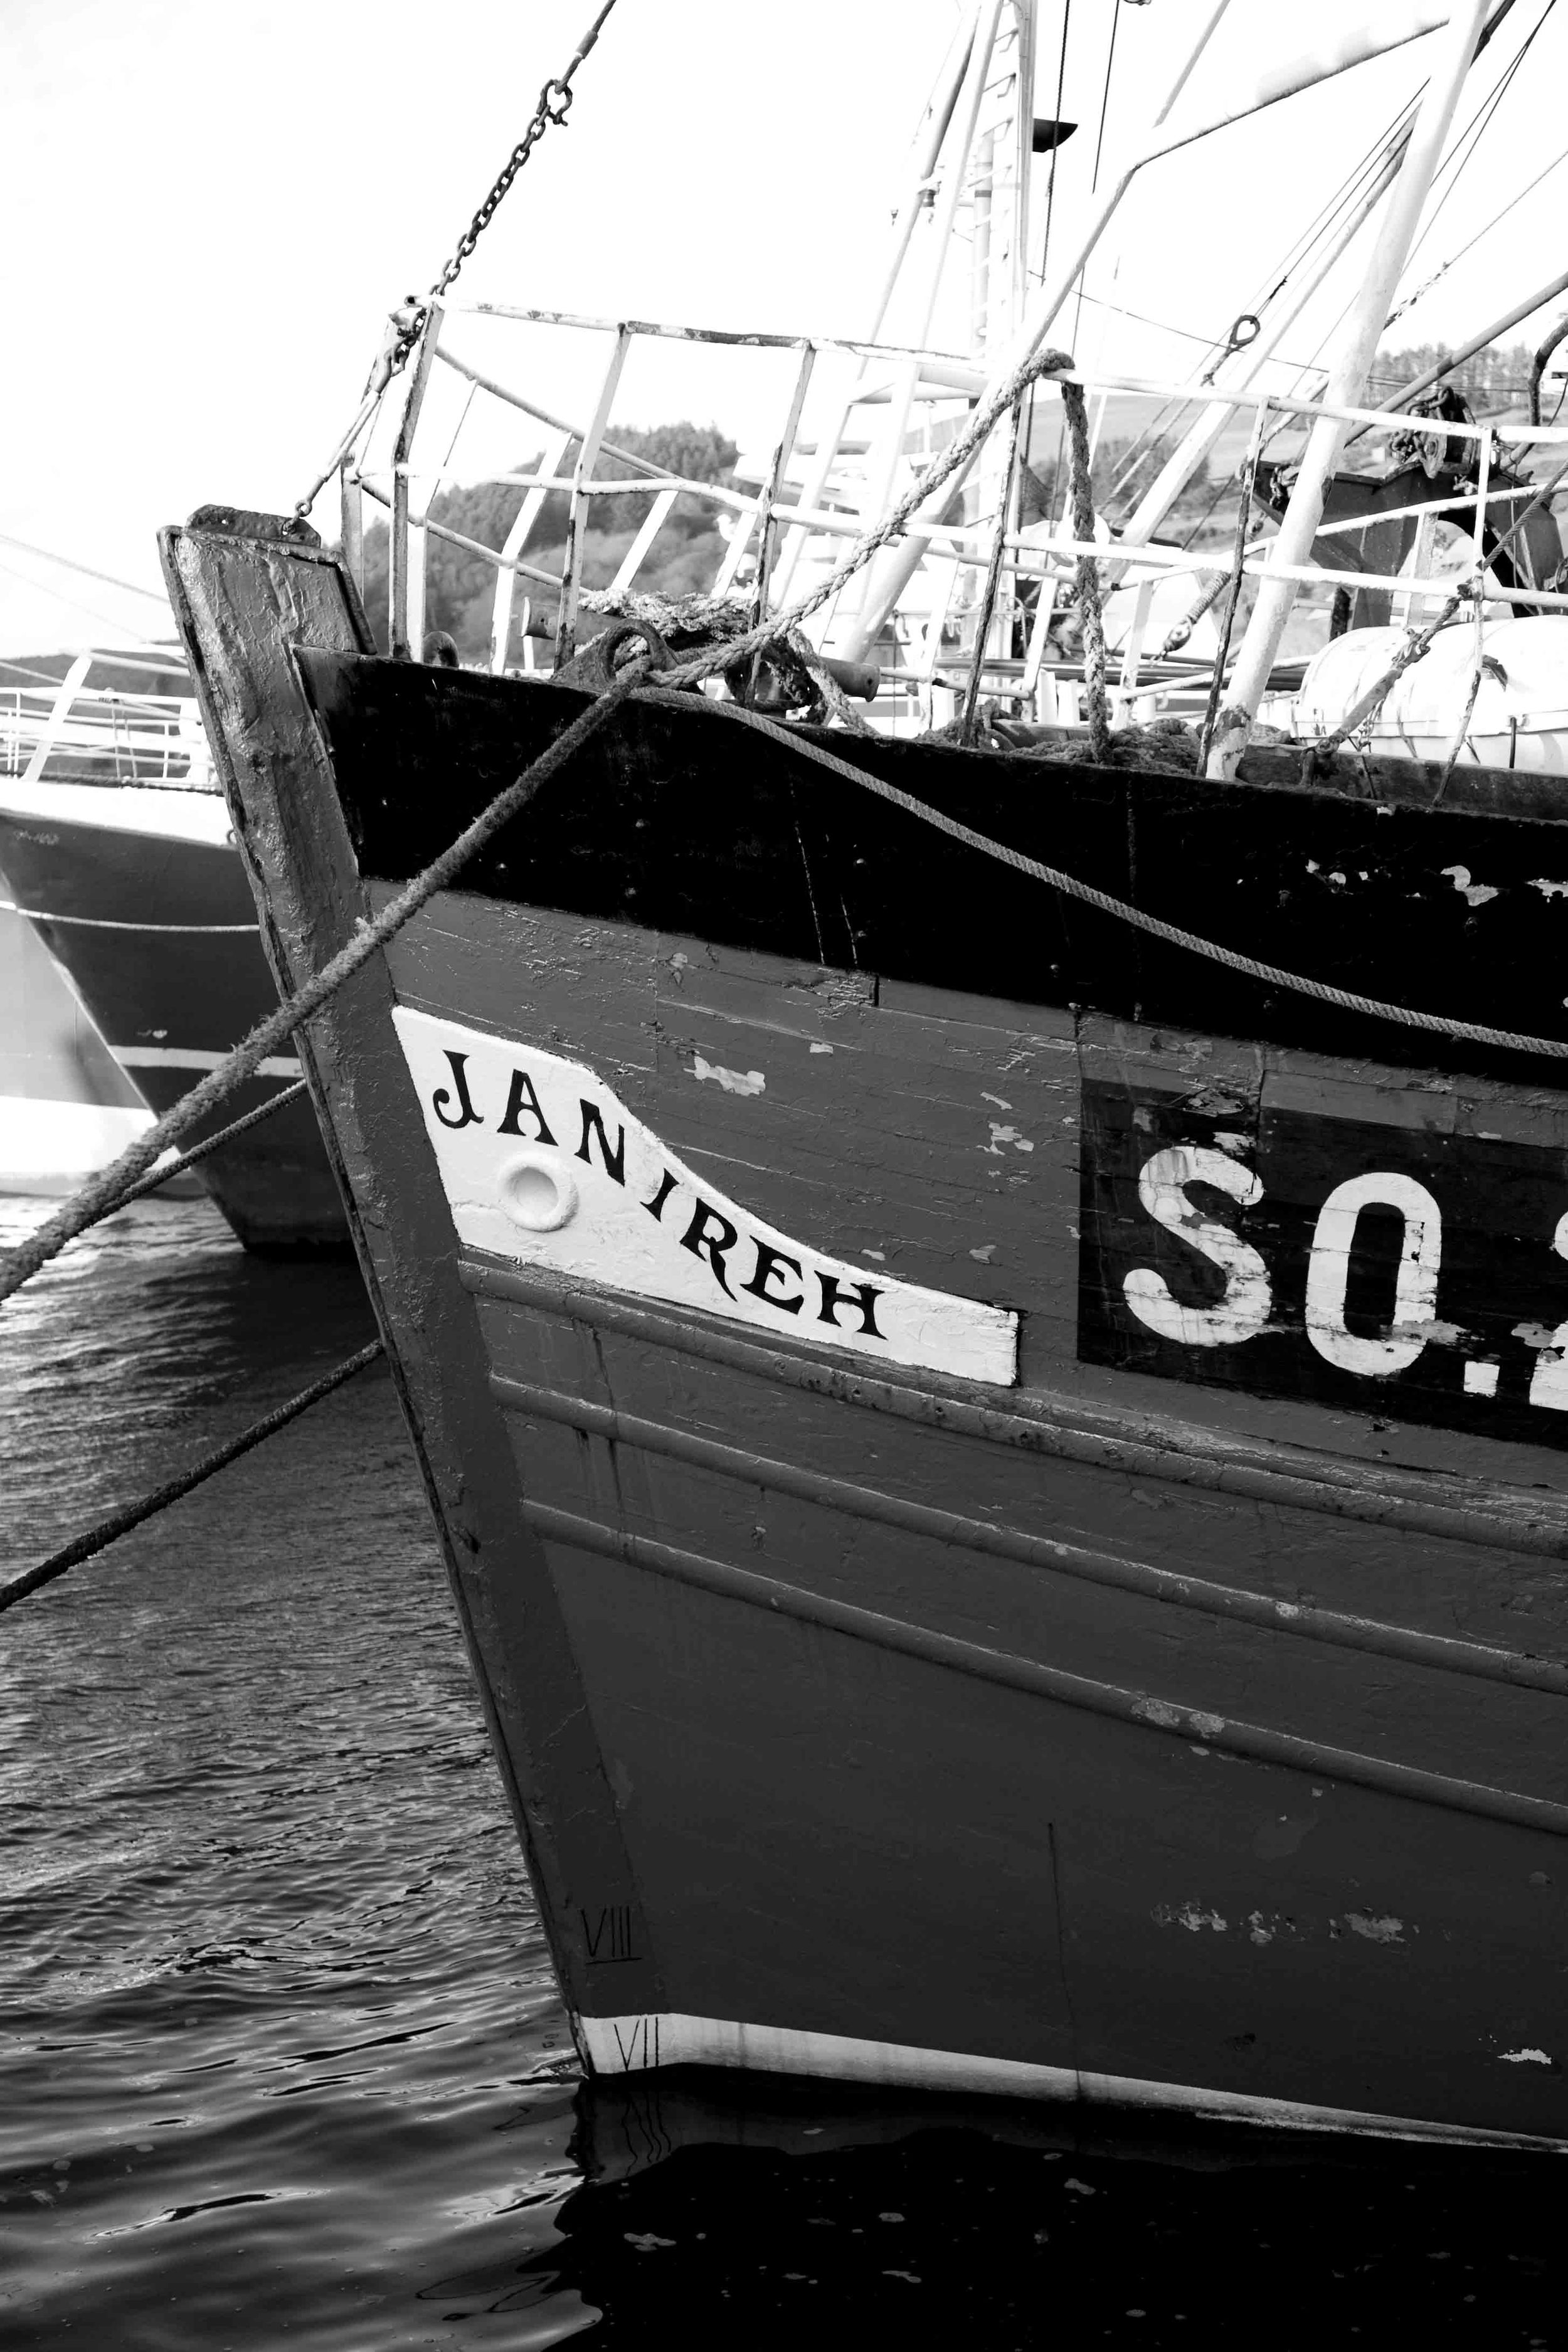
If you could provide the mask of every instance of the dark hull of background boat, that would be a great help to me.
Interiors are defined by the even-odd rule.
[[[308,1058],[353,1197],[356,1234],[390,1341],[567,2000],[589,2063],[606,2073],[694,2061],[940,2087],[1088,2097],[1321,2126],[1568,2140],[1562,1988],[1567,1805],[1561,1408],[1486,1324],[1538,1278],[1541,1325],[1568,1318],[1544,1216],[1561,1185],[1563,1098],[1500,1070],[1465,1077],[1269,1040],[1293,1004],[1242,1036],[1121,1013],[1120,994],[1185,986],[1172,966],[1118,971],[1100,934],[1035,891],[1032,941],[991,869],[919,836],[902,856],[913,904],[864,897],[879,825],[803,763],[766,761],[712,714],[642,712],[498,843],[473,890],[435,900],[314,1025]],[[408,870],[426,809],[444,838],[565,720],[557,691],[369,664],[336,568],[311,550],[214,530],[171,535],[166,562],[214,746],[286,980],[316,968]],[[1337,1185],[1382,1168],[1450,1204],[1465,1290],[1495,1301],[1397,1373],[1325,1362],[1288,1303],[1308,1218]],[[1258,1232],[1286,1312],[1248,1334],[1164,1339],[1129,1314],[1123,1267],[1164,1272],[1167,1301],[1217,1310],[1138,1190],[1155,1150],[1205,1151],[1209,1172],[1259,1168],[1279,1213]],[[845,1341],[822,1265],[862,1272],[885,1318],[913,1284],[967,1318],[982,1374],[921,1339],[898,1361]],[[1116,820],[1079,834],[1077,868],[1128,856],[1127,777],[1035,771],[1067,834],[1096,793]],[[971,982],[1026,955],[1100,959],[1104,1015]],[[561,1242],[497,1222],[496,1200],[542,1157],[582,1192]],[[948,761],[945,789],[985,830],[1026,832],[1039,804],[989,815],[996,763]],[[615,1272],[569,1264],[573,1237],[618,1215],[641,1237]],[[1334,837],[1363,819],[1307,794],[1279,821]],[[1164,875],[1226,900],[1234,940],[1249,919],[1233,874]],[[1493,862],[1539,863],[1541,841],[1491,824]],[[1340,1303],[1342,1339],[1381,1344],[1354,1281]],[[1018,1380],[997,1369],[991,1315],[1017,1314]],[[671,1185],[630,1200],[637,1154],[664,1153]],[[1445,914],[1452,877],[1406,914],[1407,939]],[[801,1314],[781,1265],[821,1285],[822,1314]],[[1145,804],[1187,801],[1203,788],[1142,780]],[[1510,1025],[1549,1025],[1530,997],[1526,962]],[[856,952],[812,952],[837,923]],[[384,772],[392,698],[401,774]]]
[[[0,858],[21,903],[70,919],[34,925],[70,977],[111,1053],[156,1114],[166,1110],[272,1007],[277,996],[255,929],[255,910],[234,849],[108,822],[95,824],[53,811],[46,817],[0,808]],[[201,1163],[201,1181],[240,1240],[252,1249],[288,1255],[348,1246],[342,1209],[310,1101],[301,1097]],[[299,1073],[291,1056],[279,1056],[190,1140],[266,1102]]]

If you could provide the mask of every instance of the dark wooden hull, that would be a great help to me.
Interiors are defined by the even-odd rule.
[[[1568,1209],[1567,1106],[1550,1068],[1273,999],[1078,912],[707,713],[641,706],[336,999],[307,1052],[422,1459],[564,1990],[586,2059],[602,2071],[697,2061],[925,2084],[1083,2096],[1354,2128],[1568,2139],[1562,1965],[1567,1792],[1562,1431],[1548,1342],[1568,1312],[1553,1221]],[[1551,894],[1560,826],[1466,803],[1415,824],[1338,795],[1061,770],[885,747],[865,757],[967,821],[1240,946],[1387,997],[1389,957],[1427,958],[1404,998],[1550,1034]],[[170,535],[167,567],[279,980],[301,978],[580,707],[566,690],[373,662],[335,567],[312,549],[212,529]],[[1385,891],[1385,926],[1290,936],[1289,876],[1352,854]],[[1511,992],[1475,944],[1449,865],[1517,879]],[[1449,1279],[1408,1331],[1426,1248],[1416,1192],[1447,1219]],[[1144,1202],[1154,1160],[1179,1153],[1196,1196],[1163,1217]],[[1324,1202],[1358,1183],[1339,1260]]]
[[[114,1057],[157,1114],[167,1109],[273,1006],[277,993],[253,928],[254,910],[239,862],[231,847],[155,834],[114,821],[114,791],[104,788],[105,820],[99,824],[58,809],[43,816],[0,808],[0,851],[22,903],[67,919],[35,926],[73,982]],[[343,1212],[310,1104],[301,1097],[207,1157],[199,1166],[202,1183],[244,1244],[263,1254],[293,1255],[347,1249]],[[290,1056],[279,1056],[192,1139],[270,1100],[297,1073]]]

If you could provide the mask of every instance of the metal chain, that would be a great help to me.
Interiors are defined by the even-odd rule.
[[[431,305],[448,291],[547,127],[566,122],[574,95],[571,84],[576,69],[594,47],[616,1],[605,0],[589,29],[582,38],[563,74],[545,81],[531,121],[423,301],[411,298],[395,315],[401,332],[392,351],[387,380],[402,371],[424,330]]]

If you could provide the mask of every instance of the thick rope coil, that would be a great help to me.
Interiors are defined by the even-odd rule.
[[[1024,415],[1024,402],[1015,404],[994,534],[980,606],[975,619],[973,652],[961,719],[960,742],[969,747],[974,740],[976,712],[987,647],[998,598],[1004,562],[1005,536],[1011,516]]]
[[[1098,560],[1093,555],[1080,554],[1077,561],[1077,583],[1084,644],[1084,667],[1089,740],[1095,761],[1105,765],[1111,759],[1107,686],[1107,659]],[[1063,380],[1060,390],[1069,444],[1069,474],[1074,538],[1092,546],[1095,537],[1095,519],[1086,399],[1080,385]]]
[[[1224,580],[1214,583],[1214,593],[1216,596],[1223,585],[1227,592],[1224,620],[1220,628],[1199,742],[1198,773],[1206,773],[1209,753],[1213,743],[1236,618],[1238,611],[1244,572],[1247,540],[1257,467],[1260,434],[1255,430],[1247,457],[1238,503],[1231,569]]]

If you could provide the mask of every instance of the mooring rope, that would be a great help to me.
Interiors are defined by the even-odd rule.
[[[251,1032],[222,1063],[6,1259],[0,1270],[0,1302],[8,1297],[79,1234],[112,1212],[163,1150],[195,1126],[395,935],[595,734],[626,699],[644,686],[650,665],[641,657],[629,664],[592,704],[449,846],[371,920],[361,919],[344,948]],[[798,752],[890,800],[957,839],[1132,926],[1252,978],[1374,1017],[1468,1041],[1564,1059],[1568,1045],[1390,1005],[1251,959],[1145,913],[970,830],[737,704],[710,706],[766,730]],[[663,689],[697,684],[785,636],[904,529],[1038,378],[1068,376],[1076,362],[1068,353],[1046,349],[1026,358],[876,526],[856,541],[838,567],[795,605],[659,674]],[[1098,561],[1080,557],[1091,724],[1095,700],[1091,616],[1098,617]],[[1081,385],[1061,383],[1070,426],[1075,408],[1074,485],[1089,496]]]
[[[1079,609],[1083,627],[1084,666],[1089,740],[1096,761],[1109,763],[1110,746],[1107,683],[1107,657],[1098,562],[1092,555],[1079,555],[1076,566]],[[1070,459],[1069,478],[1074,538],[1090,546],[1095,542],[1095,520],[1086,398],[1080,385],[1063,381],[1059,387],[1068,429]]]
[[[307,1092],[308,1082],[302,1077],[279,1090],[266,1101],[163,1166],[155,1167],[150,1173],[127,1188],[119,1197],[116,1206],[122,1206],[160,1188],[243,1133],[271,1117],[278,1109]]]
[[[633,662],[458,838],[371,921],[361,919],[351,940],[313,976],[254,1028],[226,1058],[23,1244],[9,1253],[0,1272],[0,1301],[9,1297],[75,1237],[120,1206],[128,1188],[144,1175],[166,1149],[195,1127],[397,932],[607,720],[643,679],[645,664]]]
[[[76,1236],[118,1207],[123,1192],[148,1171],[154,1159],[200,1121],[327,1000],[492,837],[611,716],[642,682],[648,664],[639,659],[628,665],[594,703],[373,921],[362,921],[346,947],[237,1045],[226,1059],[0,1265],[1,1303]],[[1039,377],[1073,369],[1071,354],[1047,350],[1026,358],[948,448],[938,455],[879,523],[856,541],[837,569],[795,605],[661,675],[671,687],[697,684],[792,631],[897,535],[920,508],[972,454],[1026,388]]]
[[[227,1443],[132,1505],[123,1507],[0,1588],[0,1614],[99,1552],[198,1486],[326,1397],[384,1353],[383,1341],[376,1339]]]
[[[91,917],[26,907],[8,899],[0,899],[0,912],[20,915],[36,924],[51,924],[157,935],[258,935],[259,924],[198,924],[156,923]]]
[[[1274,966],[1168,922],[975,830],[757,713],[734,703],[707,706],[725,719],[753,729],[923,822],[951,838],[1136,929],[1246,976],[1357,1013],[1479,1044],[1568,1059],[1568,1040],[1534,1036],[1405,1008]],[[664,700],[664,694],[650,689],[647,698]]]
[[[1048,349],[1032,354],[1018,365],[988,403],[977,410],[965,430],[937,455],[879,522],[856,541],[837,568],[793,605],[760,622],[742,635],[724,640],[720,653],[691,657],[677,671],[662,674],[666,685],[693,683],[748,654],[764,649],[773,638],[795,627],[836,594],[878,551],[899,536],[951,477],[970,459],[997,425],[1037,381],[1050,374],[1063,379],[1059,386],[1066,405],[1073,392],[1083,413],[1083,387],[1068,380],[1077,363],[1069,352]],[[1074,451],[1074,481],[1088,460],[1087,425]],[[1084,562],[1096,566],[1095,557],[1079,558],[1080,572]]]

